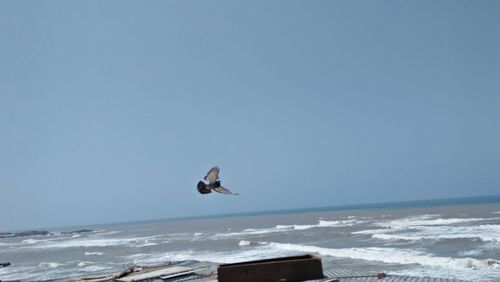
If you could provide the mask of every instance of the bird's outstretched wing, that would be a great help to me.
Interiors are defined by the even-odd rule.
[[[203,179],[209,182],[209,184],[215,183],[219,178],[219,171],[220,171],[219,167],[215,166],[210,169],[207,174]]]
[[[218,186],[218,187],[212,189],[215,190],[215,191],[223,194],[234,195],[240,195],[237,193],[233,193],[229,190],[226,188],[222,186]]]

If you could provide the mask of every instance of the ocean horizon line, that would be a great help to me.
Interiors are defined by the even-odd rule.
[[[199,215],[176,217],[169,217],[153,219],[108,222],[102,223],[94,223],[77,225],[21,229],[17,230],[4,230],[3,233],[16,232],[21,232],[37,230],[48,230],[69,229],[73,228],[75,229],[92,226],[94,227],[123,225],[172,221],[234,217],[242,217],[264,215],[274,215],[300,213],[308,213],[326,211],[337,211],[365,209],[388,209],[407,208],[430,207],[441,206],[464,205],[479,204],[500,203],[500,194],[496,195],[476,196],[447,198],[440,198],[416,200],[380,202],[376,202],[344,205],[324,206],[281,209],[257,211],[250,211],[219,214]]]
[[[327,211],[369,209],[383,209],[412,208],[424,207],[445,206],[460,205],[479,204],[500,203],[500,194],[496,195],[477,196],[465,197],[443,198],[403,201],[378,202],[343,205],[295,208],[258,211],[239,212],[235,213],[219,214],[196,216],[191,216],[153,220],[149,220],[129,222],[122,222],[122,224],[131,223],[145,223],[161,221],[168,221],[213,218],[236,217],[243,216],[268,215],[287,214],[311,212]]]

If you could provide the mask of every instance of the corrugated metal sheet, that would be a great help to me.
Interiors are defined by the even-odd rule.
[[[355,271],[343,268],[336,267],[331,269],[324,269],[324,274],[326,278],[318,280],[312,280],[308,282],[325,282],[337,277],[339,282],[465,282],[464,280],[424,277],[414,277],[388,274],[380,280],[379,277],[379,273],[358,271]],[[169,276],[164,276],[163,279],[159,277],[143,280],[141,281],[149,281],[160,282],[164,281],[173,282],[189,281],[198,282],[213,282],[217,281],[217,269],[218,265],[213,263],[192,261],[186,261],[164,266],[166,268],[183,266],[186,273],[175,277]],[[66,281],[93,281],[88,278],[80,280],[74,278]]]

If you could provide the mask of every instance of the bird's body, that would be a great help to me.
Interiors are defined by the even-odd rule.
[[[199,181],[197,185],[197,188],[200,194],[208,194],[212,192],[212,190],[213,190],[219,193],[231,195],[238,195],[237,193],[233,193],[226,188],[222,186],[219,177],[220,168],[216,166],[210,169],[207,174],[203,179],[209,183],[205,183],[204,181]]]

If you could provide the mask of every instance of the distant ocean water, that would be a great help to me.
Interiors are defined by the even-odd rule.
[[[0,239],[0,262],[12,262],[11,266],[0,269],[0,280],[47,280],[101,272],[118,271],[131,264],[152,265],[169,261],[194,260],[217,262],[232,262],[308,253],[313,253],[322,257],[324,268],[341,267],[356,270],[372,270],[395,274],[451,278],[478,281],[500,281],[500,198],[476,198],[355,206],[340,208],[324,208],[274,212],[241,216],[160,221],[103,226],[85,226],[96,231],[68,235],[61,230],[53,231],[50,235],[6,238]]]

